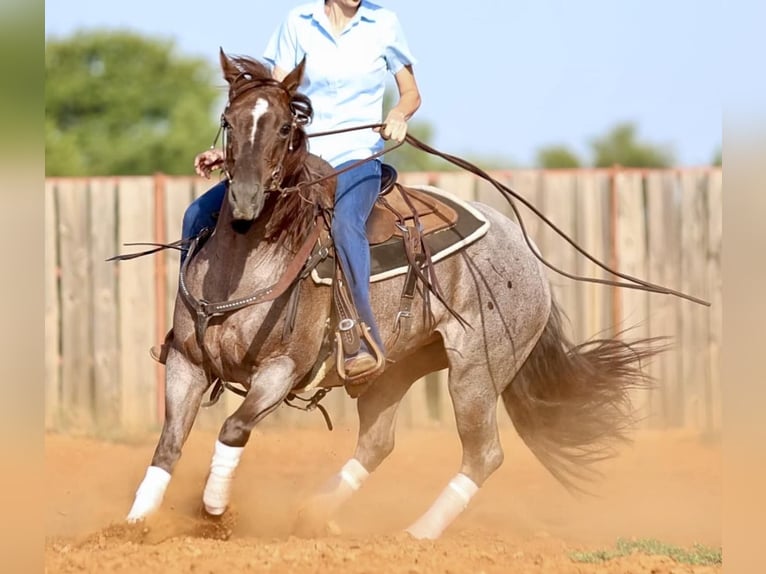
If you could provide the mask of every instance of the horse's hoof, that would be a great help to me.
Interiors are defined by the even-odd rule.
[[[203,510],[205,514],[211,517],[218,518],[222,516],[227,510],[228,506],[224,506],[222,507],[210,505],[203,503]]]

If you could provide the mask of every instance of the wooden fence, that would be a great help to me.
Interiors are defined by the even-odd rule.
[[[578,340],[636,325],[635,335],[671,335],[675,348],[650,366],[659,383],[657,390],[634,397],[644,410],[648,427],[686,427],[714,433],[721,429],[719,361],[721,340],[721,170],[704,169],[636,170],[626,169],[494,172],[494,176],[520,193],[590,253],[620,271],[706,299],[713,304],[709,308],[663,295],[576,282],[551,272],[554,292],[570,320],[572,337]],[[45,252],[46,302],[46,429],[122,435],[155,430],[161,422],[164,368],[148,358],[148,347],[161,341],[171,321],[177,285],[178,253],[170,252],[121,263],[105,263],[106,258],[128,250],[123,243],[177,240],[185,207],[211,184],[198,178],[155,176],[47,180],[45,192],[46,248]],[[435,373],[413,387],[402,406],[399,423],[410,426],[454,424],[442,373]],[[606,274],[585,259],[523,207],[521,211],[526,227],[546,258],[555,265],[574,274],[605,278]],[[464,172],[401,174],[407,184],[433,184],[467,199],[479,200],[512,215],[508,205],[491,185]],[[355,408],[341,389],[324,399],[336,424],[355,425]],[[320,425],[321,417],[282,407],[265,424]],[[218,426],[241,399],[232,395],[200,415],[199,426]]]

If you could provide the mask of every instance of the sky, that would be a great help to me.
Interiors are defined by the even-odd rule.
[[[434,146],[450,154],[507,158],[515,165],[533,165],[538,148],[562,143],[575,151],[586,161],[590,159],[590,142],[623,121],[637,124],[639,139],[671,149],[678,165],[704,165],[710,162],[721,145],[722,99],[722,2],[718,0],[456,0],[378,0],[380,4],[397,12],[417,63],[414,67],[423,102],[415,117],[434,126]],[[179,52],[208,59],[217,66],[218,49],[260,58],[270,35],[296,1],[201,1],[168,2],[153,0],[47,0],[46,5],[46,37],[63,38],[79,30],[98,28],[127,29],[175,41]]]

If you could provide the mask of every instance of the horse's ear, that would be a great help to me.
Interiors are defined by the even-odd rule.
[[[236,78],[239,73],[239,69],[235,66],[231,60],[225,53],[221,47],[219,47],[219,55],[220,63],[224,78],[229,84]]]
[[[304,56],[298,65],[289,73],[285,77],[282,82],[283,87],[292,95],[296,92],[302,81],[305,68],[305,54]]]

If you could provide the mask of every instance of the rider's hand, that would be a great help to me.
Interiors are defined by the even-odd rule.
[[[195,171],[198,175],[209,179],[211,172],[215,169],[221,168],[223,164],[223,151],[218,149],[210,149],[200,153],[195,157],[194,164]]]
[[[387,140],[392,139],[400,143],[404,140],[407,133],[407,122],[404,114],[395,109],[390,111],[384,123],[385,124],[381,132],[382,137]]]

